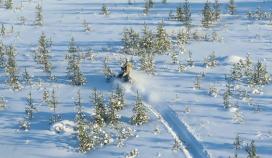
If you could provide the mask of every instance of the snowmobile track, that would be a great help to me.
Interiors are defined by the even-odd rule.
[[[162,107],[159,107],[155,109],[152,105],[145,103],[145,104],[149,109],[161,122],[167,129],[170,134],[177,140],[181,143],[182,150],[186,158],[210,158],[209,154],[208,153],[204,148],[202,144],[196,139],[184,124],[178,117],[175,112],[170,107],[166,105]]]

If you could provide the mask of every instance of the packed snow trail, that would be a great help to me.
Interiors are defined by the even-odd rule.
[[[162,117],[162,115],[153,108],[152,105],[150,105],[144,102],[145,106],[148,107],[148,108],[160,121],[166,128],[169,133],[173,136],[173,138],[179,142],[181,146],[181,149],[186,158],[192,158],[192,156],[186,147],[183,143],[179,136],[177,134],[170,126],[166,120]]]
[[[166,128],[171,135],[172,135],[174,139],[178,140],[181,146],[181,150],[182,150],[186,158],[210,158],[210,156],[203,146],[193,135],[184,124],[178,117],[175,112],[175,111],[171,109],[168,105],[163,104],[160,106],[153,106],[146,102],[143,102],[146,106],[160,121]],[[160,95],[158,91],[154,87],[154,83],[159,82],[155,80],[155,79],[140,72],[135,72],[135,71],[131,74],[133,81],[134,79],[133,84],[132,86],[128,85],[124,85],[126,90],[130,93],[136,96],[136,92],[139,91],[143,96],[145,100],[160,100],[158,99]],[[155,91],[157,92],[152,92]]]
[[[173,111],[168,105],[164,105],[157,108],[156,107],[157,110],[168,124],[169,124],[170,128],[172,129],[185,145],[187,149],[190,153],[192,157],[197,158],[208,158],[210,157],[206,150],[205,150],[203,146],[192,134],[184,124],[183,122],[179,120],[178,116],[177,116],[175,111]]]

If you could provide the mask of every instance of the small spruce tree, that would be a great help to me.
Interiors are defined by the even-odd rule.
[[[156,51],[160,54],[166,53],[170,48],[170,45],[171,43],[167,33],[164,27],[164,25],[163,20],[157,27],[156,42]]]
[[[8,9],[12,9],[13,7],[13,0],[6,0],[5,3],[5,8]]]
[[[140,45],[142,49],[140,52],[140,56],[141,54],[145,54],[147,53],[149,54],[154,52],[155,44],[156,46],[155,42],[156,42],[152,31],[149,29],[147,25],[145,25],[143,31],[143,35],[140,40]]]
[[[6,34],[6,29],[4,24],[2,24],[1,27],[1,36],[5,36]]]
[[[5,48],[4,44],[0,41],[0,68],[4,68],[6,64],[5,53]]]
[[[78,90],[76,98],[74,102],[76,108],[76,112],[75,121],[78,125],[84,124],[86,116],[83,111],[82,103],[81,94],[80,90]]]
[[[35,24],[39,26],[42,26],[44,22],[43,19],[43,10],[41,5],[39,3],[36,7],[36,15]]]
[[[214,21],[216,21],[220,19],[220,16],[221,12],[219,0],[215,0],[215,3],[213,5],[213,9],[214,9],[213,13],[213,17]]]
[[[267,72],[266,67],[264,64],[259,61],[258,61],[256,65],[254,67],[254,71],[251,78],[250,83],[254,85],[263,85],[268,84],[271,80],[270,74]]]
[[[77,48],[75,43],[74,38],[71,38],[71,40],[69,44],[68,53],[66,56],[66,57],[68,64],[66,70],[67,68],[67,75],[70,80],[71,78],[71,84],[74,85],[78,86],[82,85],[86,83],[86,79],[84,75],[81,71],[80,64],[81,59]]]
[[[259,156],[257,156],[257,152],[255,144],[255,142],[253,139],[250,144],[247,144],[246,148],[245,146],[245,151],[246,151],[248,155],[247,158],[259,158]]]
[[[51,95],[51,99],[49,103],[49,108],[50,106],[53,111],[53,114],[52,115],[49,119],[49,123],[52,124],[53,124],[57,122],[61,121],[61,117],[57,112],[56,110],[58,102],[56,97],[55,90],[56,89],[53,89]]]
[[[43,69],[45,73],[51,74],[52,65],[50,61],[50,49],[52,45],[52,42],[49,40],[47,38],[45,34],[46,33],[42,33],[42,35],[40,37],[39,41],[39,45],[35,53],[35,54],[34,58],[37,63],[43,65]]]
[[[236,8],[234,0],[230,0],[228,5],[228,9],[230,14],[233,15],[235,14]]]
[[[106,107],[105,107],[103,95],[95,89],[93,91],[92,98],[92,102],[95,109],[95,114],[94,116],[95,122],[98,126],[102,127],[106,123],[107,119]]]
[[[106,16],[110,15],[110,12],[108,6],[105,4],[103,4],[101,9],[101,13],[102,15],[106,15]]]
[[[26,118],[30,120],[33,118],[33,112],[37,110],[35,106],[34,105],[31,91],[30,91],[27,98],[27,105],[25,109],[25,112],[27,117]]]
[[[207,28],[212,24],[213,20],[213,12],[211,6],[211,5],[208,0],[204,5],[204,8],[202,12],[202,23],[203,27]]]
[[[31,85],[31,81],[32,83],[31,79],[32,81],[32,75],[31,77],[30,73],[27,71],[26,66],[22,75],[23,80],[25,83],[26,84]]]
[[[138,92],[137,93],[136,102],[133,109],[133,117],[132,115],[131,120],[132,124],[141,125],[148,122],[149,120],[149,118],[146,107],[145,106],[143,103],[141,98]]]
[[[122,51],[127,54],[135,55],[138,54],[138,50],[140,46],[139,42],[140,40],[139,33],[138,33],[132,28],[128,28],[124,30],[123,33],[122,41],[123,45],[123,49]]]
[[[9,77],[8,82],[12,89],[16,91],[20,90],[21,88],[21,86],[18,78],[19,78],[17,74],[17,68],[15,56],[16,55],[16,51],[14,47],[12,46],[7,46],[6,51],[6,53],[8,57],[6,67],[6,72],[8,73]]]
[[[88,133],[89,133],[87,126],[83,124],[80,124],[78,128],[78,135],[77,135],[79,142],[79,151],[83,153],[85,153],[91,150],[95,147],[95,143],[93,139],[90,137]]]

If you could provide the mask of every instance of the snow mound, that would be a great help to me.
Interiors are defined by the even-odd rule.
[[[75,133],[75,123],[72,121],[66,120],[62,120],[64,121],[57,122],[51,126],[51,131],[54,131],[56,133],[61,133],[69,135]]]
[[[238,63],[241,59],[242,61],[246,60],[242,57],[233,55],[231,56],[227,56],[220,58],[219,59],[220,62],[224,64],[233,64]]]

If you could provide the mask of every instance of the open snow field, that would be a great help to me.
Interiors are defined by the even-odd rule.
[[[201,11],[206,0],[190,0],[192,12],[192,30],[210,34],[215,31],[220,37],[222,41],[191,41],[186,46],[186,50],[190,50],[195,63],[193,67],[188,67],[185,72],[178,72],[178,64],[173,64],[170,55],[156,55],[155,60],[155,75],[149,75],[140,70],[140,65],[138,57],[119,53],[122,46],[122,33],[125,28],[131,27],[137,31],[141,31],[145,24],[155,32],[157,24],[163,20],[168,34],[172,36],[184,27],[180,22],[168,19],[170,10],[175,11],[181,1],[175,0],[168,0],[166,4],[162,4],[160,0],[156,0],[148,15],[143,14],[144,0],[134,0],[132,5],[128,5],[127,0],[20,0],[15,0],[13,9],[9,10],[5,9],[2,1],[0,9],[0,24],[4,24],[8,33],[12,26],[14,31],[0,37],[4,44],[10,44],[15,46],[18,71],[21,75],[26,67],[33,77],[32,86],[24,85],[20,91],[13,91],[6,82],[7,76],[5,69],[0,68],[0,96],[5,98],[7,107],[0,110],[0,158],[42,158],[78,158],[85,157],[108,158],[124,158],[132,149],[138,149],[138,158],[153,158],[157,157],[168,158],[199,157],[225,158],[234,156],[234,141],[236,136],[239,135],[244,146],[254,139],[258,156],[265,158],[272,158],[272,82],[260,88],[263,92],[257,95],[254,90],[244,85],[237,85],[235,89],[247,89],[254,105],[258,105],[260,110],[256,111],[254,106],[248,104],[243,97],[235,96],[233,102],[239,105],[239,114],[236,108],[225,109],[223,103],[223,95],[226,83],[224,74],[229,74],[233,64],[244,58],[249,54],[254,63],[261,60],[266,66],[268,73],[272,74],[272,28],[271,21],[261,20],[254,21],[247,18],[247,11],[255,11],[258,7],[268,11],[272,9],[272,0],[236,0],[237,12],[234,16],[227,13],[227,0],[219,0],[222,4],[221,8],[222,12],[220,20],[211,28],[205,29],[201,26]],[[75,107],[74,100],[78,90],[80,89],[84,111],[90,116],[95,112],[91,102],[91,91],[94,87],[105,95],[106,100],[119,82],[124,89],[127,106],[120,113],[120,122],[125,125],[135,130],[122,147],[117,147],[115,141],[104,146],[98,147],[85,154],[78,152],[78,142],[74,128]],[[64,59],[67,53],[69,42],[72,36],[83,54],[92,48],[94,60],[82,59],[81,64],[81,69],[87,80],[86,84],[78,87],[70,84],[66,76],[67,61]],[[53,65],[52,74],[56,76],[56,80],[49,80],[47,74],[43,72],[42,67],[33,60],[34,52],[38,46],[38,41],[42,33],[52,40],[51,59]],[[116,74],[120,69],[120,60],[133,57],[134,63],[134,70],[132,76],[134,83],[122,83],[118,81],[106,82],[103,72],[103,61],[106,56],[110,67]],[[45,88],[50,91],[54,88],[58,102],[56,110],[67,125],[67,129],[59,133],[55,131],[55,127],[49,125],[49,118],[52,112],[43,101],[43,92]],[[144,125],[136,126],[130,124],[130,120],[137,90],[143,96],[143,100],[149,110],[150,121]],[[31,122],[30,130],[24,131],[19,129],[19,121],[23,120],[25,114],[26,98],[30,90],[32,94],[34,103],[37,109]],[[218,64],[213,68],[205,68],[202,61],[214,50]],[[44,23],[42,27],[34,25],[37,4],[42,4]],[[205,71],[205,75],[200,82],[200,89],[194,89],[195,78]],[[100,15],[102,4],[107,4],[110,11],[110,16]],[[188,57],[188,53],[179,53],[178,60],[185,64]],[[212,85],[218,89],[217,97],[209,95],[209,89]],[[181,150],[176,151],[172,149],[176,139],[180,140]],[[84,20],[89,24],[91,31],[85,33],[83,25]],[[238,152],[239,157],[247,157],[247,153],[243,149]],[[24,24],[21,23],[24,16]],[[57,126],[63,126],[60,122]]]

